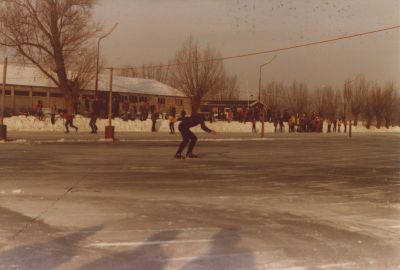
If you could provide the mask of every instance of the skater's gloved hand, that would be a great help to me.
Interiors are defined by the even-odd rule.
[[[210,133],[214,135],[216,135],[217,134],[215,130],[211,130],[211,132]]]

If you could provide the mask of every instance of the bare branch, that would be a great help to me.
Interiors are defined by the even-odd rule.
[[[0,43],[15,49],[18,58],[22,61],[26,60],[34,64],[43,74],[49,78],[58,86],[65,96],[67,107],[72,109],[72,99],[78,94],[79,90],[86,86],[94,71],[93,51],[94,35],[99,31],[99,27],[91,22],[93,4],[97,0],[3,0],[0,3],[0,33],[3,38]]]

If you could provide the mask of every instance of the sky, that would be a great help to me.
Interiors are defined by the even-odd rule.
[[[392,26],[400,25],[400,0],[111,0],[99,0],[95,10],[95,19],[103,24],[105,31],[118,21],[118,26],[113,33],[101,42],[101,55],[109,66],[120,67],[125,65],[140,66],[145,63],[171,60],[186,38],[191,35],[201,46],[210,46],[219,50],[223,56],[228,56],[261,51],[338,37]],[[244,58],[228,60],[224,62],[227,71],[239,77],[241,96],[246,96],[248,91],[254,94],[258,92],[259,66],[277,55],[273,62],[262,69],[262,83],[273,80],[289,84],[294,80],[306,83],[312,87],[327,85],[342,87],[344,80],[355,77],[360,73],[365,75],[367,79],[381,83],[394,82],[399,89],[400,83],[400,28],[387,32],[273,54],[265,54]]]

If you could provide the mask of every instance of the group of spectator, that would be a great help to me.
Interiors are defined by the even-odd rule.
[[[141,102],[137,104],[126,101],[121,102],[115,97],[111,105],[112,117],[119,117],[125,121],[132,120],[139,120],[144,121],[150,117],[152,121],[152,132],[156,132],[156,123],[159,118],[169,119],[169,126],[171,135],[175,133],[175,124],[178,120],[176,109],[175,107],[171,107],[166,115],[161,114],[157,104],[151,105],[147,102]],[[277,110],[268,109],[264,111],[264,121],[273,123],[275,132],[285,132],[286,128],[289,133],[298,132],[322,132],[324,125],[324,119],[314,111],[309,115],[302,113],[290,113],[286,110],[281,111]],[[59,114],[66,119],[66,130],[69,131],[67,124],[71,127],[75,127],[72,123],[73,115],[78,114],[82,114],[90,117],[90,126],[93,134],[97,133],[96,122],[98,118],[104,118],[108,117],[108,106],[106,100],[97,97],[91,101],[87,96],[83,101],[84,111],[82,112],[81,102],[74,104],[74,112],[71,114],[64,110],[58,110],[55,103],[50,107],[51,121],[54,125],[56,115]],[[230,108],[216,114],[210,113],[208,120],[211,122],[217,119],[229,122],[236,121],[243,123],[252,122],[252,131],[256,133],[256,123],[261,120],[261,110],[257,107],[252,108]],[[346,133],[347,125],[344,116],[336,119],[326,121],[327,125],[327,132],[341,132],[342,125]],[[39,99],[34,108],[37,117],[40,121],[44,119],[43,106],[43,102]],[[183,110],[180,115],[184,117],[186,113]]]
[[[127,102],[129,101],[121,101],[117,98],[114,97],[111,104],[111,109],[112,117],[119,117],[126,121],[140,119],[138,120],[144,121],[148,118],[151,113],[157,110],[156,105],[150,105],[149,101],[143,102],[143,101],[138,104]],[[107,118],[109,113],[109,104],[107,99],[97,97],[96,100],[90,100],[88,96],[83,99],[79,98],[74,104],[74,114],[89,115],[95,110],[98,117],[103,118]],[[96,103],[96,108],[94,108],[94,103]]]
[[[264,121],[266,122],[273,123],[275,132],[286,132],[286,128],[289,133],[298,132],[323,132],[324,124],[324,119],[314,111],[309,115],[302,113],[291,113],[287,110],[279,111],[281,110],[275,110],[268,108],[264,113]],[[252,108],[253,107],[248,108],[235,108],[225,109],[224,112],[219,112],[214,115],[212,114],[210,121],[214,121],[216,115],[219,120],[230,122],[233,121],[237,121],[243,123],[252,122],[252,131],[256,133],[256,123],[262,120],[261,118],[262,114],[260,109],[256,107]],[[341,117],[326,121],[327,127],[327,133],[336,132],[340,133],[342,131],[341,127],[343,126],[343,131],[347,132],[347,124],[344,117]]]
[[[319,115],[315,112],[312,112],[310,116],[304,114],[289,114],[285,113],[279,117],[273,117],[273,120],[275,128],[275,132],[284,132],[284,122],[287,122],[288,130],[289,133],[294,132],[323,132],[324,124],[324,119]],[[347,124],[343,116],[339,118],[335,118],[332,122],[331,120],[327,120],[327,133],[336,132],[341,133],[341,127],[344,126],[344,132],[348,131],[347,130]]]
[[[50,107],[51,122],[54,126],[56,115],[60,115],[65,121],[66,133],[69,133],[69,127],[73,127],[78,131],[77,127],[73,125],[73,121],[74,115],[81,114],[90,117],[91,134],[96,134],[98,129],[96,123],[98,118],[108,118],[109,109],[106,100],[96,97],[92,100],[87,97],[82,101],[74,102],[73,112],[71,113],[64,109],[58,109],[55,102]],[[114,98],[111,105],[112,118],[119,117],[125,121],[132,120],[136,120],[145,121],[150,117],[153,123],[152,126],[152,131],[156,131],[155,123],[162,115],[160,112],[157,104],[151,105],[147,102],[141,102],[137,105],[126,101],[122,102],[115,98]],[[35,112],[23,114],[28,115],[34,114],[40,121],[44,120],[43,102],[39,99],[32,110]],[[174,126],[172,123],[176,122],[176,110],[173,106],[166,117],[170,120],[170,126],[171,134],[175,133]]]

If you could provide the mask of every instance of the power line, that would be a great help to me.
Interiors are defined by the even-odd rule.
[[[263,54],[278,52],[294,49],[311,46],[347,39],[351,39],[357,37],[369,35],[377,33],[382,32],[393,30],[400,28],[400,24],[395,26],[393,26],[379,29],[355,34],[349,35],[323,40],[312,42],[285,47],[273,49],[262,51],[248,53],[231,56],[212,59],[193,62],[177,63],[162,65],[146,66],[143,68],[148,68],[159,69],[166,68],[183,65],[187,64],[202,63],[208,62],[229,60],[232,59],[248,57]],[[123,70],[142,69],[143,67],[116,68],[112,68],[115,70]]]

